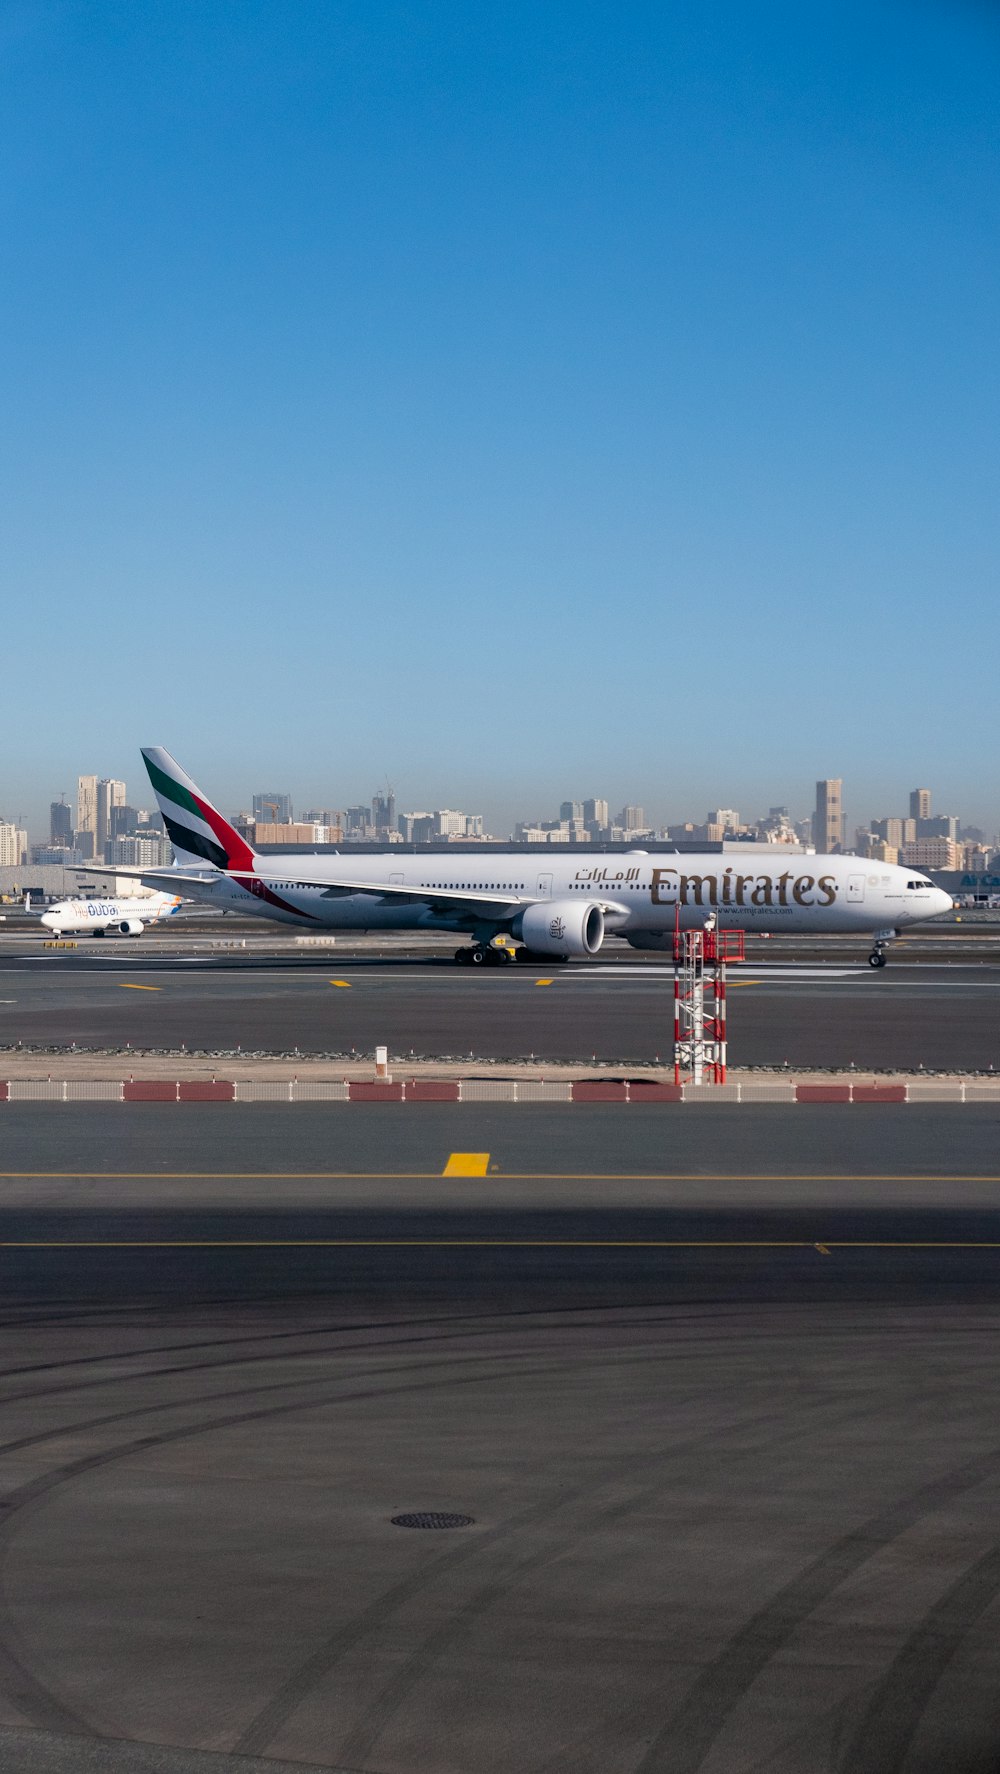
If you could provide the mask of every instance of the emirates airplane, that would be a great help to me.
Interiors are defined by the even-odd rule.
[[[468,938],[454,958],[474,966],[502,966],[514,958],[558,960],[596,955],[606,936],[620,937],[639,950],[671,950],[676,920],[684,929],[715,920],[719,927],[771,933],[869,933],[871,967],[884,967],[886,943],[902,929],[951,909],[952,898],[917,871],[845,855],[775,855],[630,853],[584,858],[577,849],[562,857],[498,850],[428,854],[317,855],[311,852],[273,856],[259,855],[221,815],[164,748],[152,747],[141,752],[176,856],[171,868],[139,871],[145,883],[216,907],[315,930],[456,932]]]

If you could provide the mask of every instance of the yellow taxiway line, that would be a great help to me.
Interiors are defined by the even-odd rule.
[[[729,1172],[661,1173],[556,1173],[506,1171],[493,1173],[492,1181],[647,1183],[817,1183],[971,1183],[1000,1184],[1000,1173],[816,1173],[789,1171],[778,1173]],[[44,1170],[0,1171],[0,1181],[19,1180],[224,1181],[441,1181],[442,1172],[394,1172],[382,1170],[363,1172],[297,1171],[217,1172]]]
[[[882,1240],[773,1240],[541,1239],[478,1239],[474,1238],[430,1239],[356,1238],[290,1239],[35,1240],[0,1240],[0,1249],[85,1249],[108,1250],[145,1249],[360,1249],[479,1249],[502,1250],[522,1249],[801,1250],[827,1255],[838,1250],[1000,1250],[1000,1241]]]

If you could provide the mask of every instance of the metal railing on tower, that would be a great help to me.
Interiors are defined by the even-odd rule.
[[[726,964],[745,959],[745,939],[743,930],[719,930],[711,916],[701,928],[681,930],[678,905],[674,937],[674,1083],[722,1084],[726,1082],[727,1032]]]

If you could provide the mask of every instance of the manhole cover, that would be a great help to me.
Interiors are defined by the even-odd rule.
[[[474,1518],[466,1514],[428,1511],[401,1513],[391,1518],[392,1525],[409,1528],[438,1530],[458,1528],[473,1524]]]

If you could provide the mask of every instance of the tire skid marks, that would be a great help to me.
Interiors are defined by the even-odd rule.
[[[327,1390],[319,1398],[304,1398],[227,1413],[153,1433],[70,1460],[0,1496],[0,1689],[16,1704],[27,1720],[48,1729],[96,1735],[108,1734],[80,1714],[73,1712],[62,1699],[33,1675],[15,1647],[18,1634],[9,1619],[2,1583],[3,1567],[11,1543],[25,1516],[35,1512],[57,1491],[92,1472],[148,1452],[213,1433],[294,1414],[407,1393],[436,1391],[444,1388],[495,1382],[495,1372],[477,1373],[422,1380],[412,1384]],[[116,1415],[117,1422],[166,1409],[183,1409],[193,1401],[180,1401],[173,1404],[143,1407]],[[556,1375],[566,1367],[566,1361],[540,1365],[535,1371]],[[40,1435],[37,1440],[62,1439],[72,1428]],[[289,1383],[277,1381],[270,1386],[247,1391],[287,1389]],[[211,1395],[209,1402],[218,1403],[220,1395]],[[412,1366],[396,1370],[412,1373]],[[0,1453],[14,1451],[11,1444]],[[30,1445],[30,1437],[19,1445]]]
[[[655,1471],[653,1481],[633,1488],[625,1498],[591,1507],[540,1551],[512,1558],[507,1569],[481,1585],[467,1603],[444,1621],[405,1661],[366,1708],[334,1753],[338,1764],[365,1766],[388,1723],[454,1640],[465,1634],[473,1621],[486,1615],[521,1582],[566,1556],[582,1537],[614,1527],[659,1499],[676,1463],[709,1444],[714,1450],[733,1436],[741,1442],[749,1431],[769,1435],[788,1418],[785,1410],[749,1413],[722,1429],[712,1428],[637,1461],[634,1451],[608,1464],[600,1478],[570,1493],[563,1493],[546,1513],[553,1514],[636,1471]],[[856,1405],[845,1408],[843,1399],[811,1401],[804,1414],[809,1419],[807,1428],[801,1421],[786,1435],[779,1437],[784,1448],[815,1435],[817,1416],[827,1416],[826,1428],[854,1418]],[[506,1523],[504,1536],[538,1522],[537,1510]]]
[[[223,1414],[156,1432],[66,1462],[0,1496],[0,1687],[17,1705],[27,1719],[46,1729],[96,1734],[92,1725],[34,1677],[15,1646],[16,1634],[7,1616],[2,1591],[2,1571],[9,1546],[27,1514],[42,1506],[53,1493],[89,1473],[149,1451],[230,1428],[304,1412],[414,1392],[437,1391],[451,1387],[495,1383],[497,1362],[509,1359],[506,1350],[494,1355],[448,1355],[442,1358],[403,1362],[369,1371],[368,1379],[392,1380],[404,1374],[407,1380],[398,1385],[370,1385],[345,1391],[346,1376],[337,1384],[313,1375],[296,1382],[280,1376],[260,1385],[242,1388],[237,1396],[244,1399],[281,1389],[283,1402]],[[71,1435],[134,1422],[143,1417],[216,1404],[233,1396],[232,1391],[147,1403],[71,1424],[63,1424],[0,1445],[0,1458]],[[578,1363],[580,1357],[568,1353],[562,1360],[532,1360],[532,1374],[555,1375]],[[454,1373],[413,1381],[413,1375],[440,1368],[476,1363],[476,1373]],[[319,1396],[287,1399],[288,1389],[324,1388]],[[136,1381],[157,1377],[153,1375],[121,1376]],[[648,1359],[650,1351],[639,1351],[632,1359]],[[608,1359],[620,1362],[621,1353],[612,1352]],[[254,1365],[259,1358],[246,1357],[245,1365]]]
[[[994,1545],[943,1593],[905,1643],[874,1691],[864,1716],[838,1766],[853,1774],[893,1774],[904,1766],[910,1746],[937,1687],[963,1640],[1000,1595],[1000,1545]]]
[[[0,1371],[0,1381],[29,1374],[148,1359],[159,1355],[260,1344],[260,1353],[115,1374],[18,1393],[0,1394],[0,1412],[8,1402],[32,1401],[94,1386],[124,1386],[175,1373],[268,1362],[296,1355],[297,1351],[279,1350],[272,1354],[268,1345],[291,1341],[306,1342],[317,1338],[371,1335],[381,1331],[433,1331],[433,1336],[395,1336],[383,1338],[378,1344],[340,1345],[322,1353],[331,1355],[376,1347],[387,1350],[415,1343],[554,1331],[573,1333],[589,1329],[671,1327],[676,1348],[688,1337],[700,1346],[729,1336],[724,1308],[712,1308],[711,1316],[670,1307],[662,1309],[619,1302],[609,1306],[529,1307],[486,1313],[467,1312],[349,1322],[288,1330],[263,1331],[230,1337],[211,1337],[21,1365]],[[736,1307],[731,1316],[742,1317],[742,1308]],[[828,1335],[838,1334],[832,1325],[825,1328]],[[613,1317],[609,1314],[625,1312],[630,1316]]]
[[[838,1539],[777,1592],[765,1606],[756,1612],[696,1679],[683,1702],[664,1725],[637,1766],[634,1774],[696,1774],[726,1727],[730,1717],[765,1668],[789,1642],[797,1630],[844,1582],[924,1519],[1000,1473],[999,1446],[910,1493]],[[896,1763],[872,1762],[864,1774],[890,1774]],[[851,1774],[860,1774],[860,1764],[847,1762]],[[1000,1555],[997,1551],[997,1580],[1000,1587]],[[926,1706],[926,1693],[919,1706]]]

